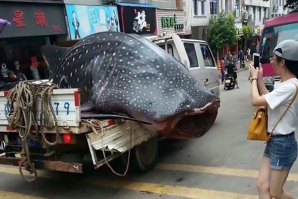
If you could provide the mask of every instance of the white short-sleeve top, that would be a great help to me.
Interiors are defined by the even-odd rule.
[[[298,86],[298,78],[292,78],[288,80],[283,82],[282,82],[275,87],[273,91],[268,93],[264,95],[265,99],[269,105],[268,110],[268,133],[287,135],[296,130],[296,126],[298,126],[298,96],[295,100],[287,112],[277,126],[273,133],[272,131],[274,127],[280,118],[291,102],[296,93],[296,85]]]

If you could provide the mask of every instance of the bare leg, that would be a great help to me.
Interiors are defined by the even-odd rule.
[[[271,166],[270,159],[267,157],[263,157],[261,161],[261,164],[260,168],[257,182],[257,186],[259,194],[259,199],[272,199],[270,195],[270,178]]]
[[[293,199],[295,198],[288,193],[283,190],[284,185],[288,176],[289,172],[288,170],[271,170],[270,187],[270,196],[276,199]]]
[[[236,88],[240,89],[239,88],[237,79],[235,79],[235,82]]]

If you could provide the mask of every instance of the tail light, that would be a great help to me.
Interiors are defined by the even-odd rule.
[[[116,125],[116,121],[112,119],[110,120],[108,120],[108,126],[111,126]]]
[[[76,139],[74,135],[70,133],[65,133],[67,134],[63,134],[62,138],[63,144],[75,144],[76,143]]]

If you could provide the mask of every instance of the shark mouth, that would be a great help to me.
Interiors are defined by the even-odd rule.
[[[196,108],[189,111],[184,112],[167,119],[165,121],[155,124],[157,127],[159,135],[169,138],[180,139],[184,139],[197,138],[203,136],[211,127],[214,123],[216,119],[218,113],[218,109],[221,103],[217,100],[212,102],[207,103],[204,107],[200,108]]]

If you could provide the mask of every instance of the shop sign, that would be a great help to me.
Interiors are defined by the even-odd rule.
[[[14,3],[2,3],[0,9],[0,18],[9,21],[10,25],[5,27],[3,31],[0,35],[0,38],[30,36],[54,35],[61,34],[67,34],[66,26],[63,11],[62,5],[48,4],[44,4]]]
[[[74,5],[66,5],[69,33],[70,31],[70,39],[79,39],[98,32],[109,31],[120,31],[119,21],[118,16],[117,7],[113,6],[96,6]]]
[[[175,13],[173,17],[161,17],[161,24],[162,28],[174,28],[176,32],[177,31],[178,32],[179,31],[183,31],[184,27],[184,24],[177,24],[177,18]]]
[[[122,3],[118,3],[118,11],[122,21],[121,26],[122,31],[126,33],[145,34],[156,34],[157,29],[156,20],[156,9],[155,7],[148,4],[138,4]]]

